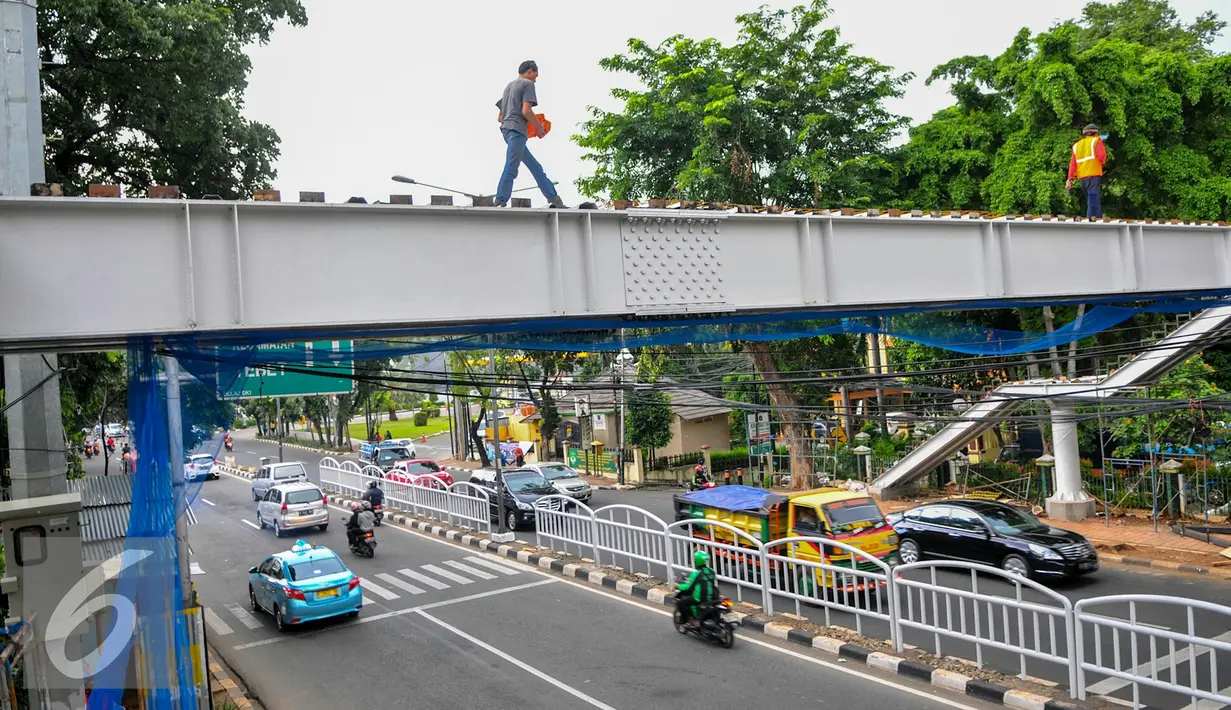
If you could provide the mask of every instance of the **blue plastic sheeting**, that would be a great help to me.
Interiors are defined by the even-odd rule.
[[[989,356],[1007,356],[1042,351],[1094,336],[1143,313],[1185,313],[1222,305],[1222,301],[1180,299],[1139,306],[1102,305],[1089,309],[1084,316],[1049,333],[1011,331],[972,326],[928,309],[888,311],[877,318],[837,318],[840,314],[824,313],[696,319],[685,324],[663,327],[661,322],[643,323],[633,330],[626,321],[604,320],[547,322],[531,321],[490,326],[470,326],[468,335],[441,337],[462,327],[393,332],[356,330],[350,337],[370,339],[354,343],[353,353],[315,351],[311,356],[318,367],[330,361],[340,365],[354,360],[394,359],[417,354],[489,348],[589,352],[672,344],[786,340],[824,335],[878,333],[963,354]],[[224,345],[201,345],[195,336],[168,337],[164,342],[182,362],[195,361],[194,374],[221,362],[224,370],[254,364],[292,366],[306,364],[306,350],[296,362],[286,350],[257,350],[259,345],[276,341],[334,339],[341,335],[321,333],[262,332],[234,336]],[[566,324],[580,331],[565,332],[558,330]]]
[[[679,498],[695,504],[733,511],[756,511],[766,508],[767,499],[772,504],[784,498],[782,496],[769,491],[742,485],[728,485],[694,491],[680,495]]]

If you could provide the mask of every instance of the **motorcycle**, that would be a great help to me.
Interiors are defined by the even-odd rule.
[[[87,459],[93,458],[94,453],[94,448],[89,444],[84,445],[84,452]]]
[[[686,482],[685,488],[689,491],[693,491],[707,489],[711,489],[715,487],[715,483],[709,478],[708,473],[703,466],[697,466],[694,472],[694,477]]]
[[[732,602],[725,597],[716,602],[701,604],[697,610],[698,624],[688,628],[681,619],[681,612],[677,609],[673,615],[673,623],[678,633],[683,634],[691,633],[729,649],[733,646],[735,639],[735,630],[739,624],[731,614]],[[677,600],[683,592],[676,592]]]
[[[361,557],[373,558],[377,543],[373,531],[362,532],[362,537],[351,538],[348,531],[349,548],[352,552]],[[342,518],[344,523],[349,520],[346,518]]]
[[[225,450],[229,452],[233,452],[233,441],[229,438],[224,441]]]
[[[373,512],[375,517],[374,526],[380,526],[383,518],[383,505],[373,505]]]

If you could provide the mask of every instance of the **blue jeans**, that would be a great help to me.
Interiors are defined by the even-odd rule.
[[[1086,217],[1102,217],[1101,196],[1101,176],[1091,176],[1079,180],[1086,198],[1087,204]]]
[[[516,131],[502,130],[503,136],[507,146],[506,153],[506,160],[495,197],[497,202],[507,203],[511,196],[514,181],[518,174],[520,165],[524,163],[531,173],[544,196],[549,200],[557,197],[557,191],[539,163],[527,148],[527,136]]]

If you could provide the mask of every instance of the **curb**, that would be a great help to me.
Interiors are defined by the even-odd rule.
[[[329,454],[336,456],[343,456],[355,452],[351,451],[344,452],[317,448],[283,441],[282,446],[285,448],[293,448],[312,452],[316,453]],[[272,440],[261,438],[255,438],[252,440],[264,443],[275,444],[279,444],[276,439]]]
[[[211,676],[210,691],[211,707],[216,704],[220,705],[223,701],[228,701],[240,710],[253,708],[253,705],[238,685],[228,674],[216,659],[211,651],[208,656],[208,663]]]
[[[738,614],[742,629],[756,631],[770,637],[836,655],[839,661],[860,663],[915,680],[929,682],[932,686],[976,698],[983,701],[1023,710],[1080,710],[1090,706],[1054,699],[1004,686],[935,667],[929,664],[874,651],[862,646],[744,614]],[[498,544],[484,537],[428,522],[398,512],[386,515],[387,520],[417,531],[443,538],[453,543],[471,547],[629,596],[670,607],[675,604],[672,592],[603,573],[587,565],[571,564],[521,548],[525,543]],[[351,499],[327,492],[329,502],[339,506],[349,504]]]
[[[1133,566],[1158,568],[1195,574],[1210,575],[1215,574],[1210,569],[1196,566],[1179,563],[1122,556],[1099,551],[1099,561],[1108,561]]]

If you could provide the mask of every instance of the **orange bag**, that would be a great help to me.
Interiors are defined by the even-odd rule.
[[[551,122],[542,114],[535,114],[538,119],[544,126],[545,130],[544,137],[551,131]],[[536,137],[537,133],[537,127],[533,124],[528,124],[528,137]]]

